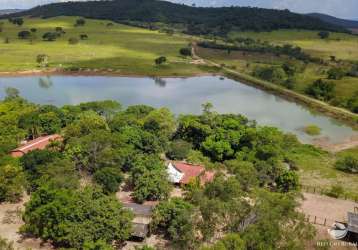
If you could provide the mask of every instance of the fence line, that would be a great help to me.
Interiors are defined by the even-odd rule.
[[[320,225],[326,227],[332,227],[330,226],[338,221],[330,218],[322,217],[311,215],[306,215],[305,218],[306,221],[313,224]]]
[[[326,194],[329,192],[329,189],[325,189],[320,187],[310,186],[305,185],[301,185],[302,190],[308,193],[318,194],[323,195],[334,198],[348,200],[358,203],[358,197],[356,194],[355,196],[349,195],[345,193],[338,197],[333,197]]]

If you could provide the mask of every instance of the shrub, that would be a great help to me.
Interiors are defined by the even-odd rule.
[[[160,56],[162,57],[159,57],[155,59],[155,63],[156,65],[160,65],[166,62],[167,60],[168,59],[164,56]]]
[[[69,37],[69,41],[68,39],[69,44],[74,45],[79,43],[79,39],[72,37],[70,39]]]
[[[18,34],[19,39],[29,39],[31,36],[31,32],[27,31],[20,31]]]
[[[58,35],[56,32],[46,32],[42,37],[44,41],[55,41],[57,39]]]
[[[77,19],[75,25],[76,26],[84,26],[86,22],[85,19],[81,18],[79,19]]]
[[[312,136],[320,135],[321,131],[321,128],[317,127],[319,126],[313,125],[309,125],[305,127],[304,128],[304,132],[309,135]]]
[[[36,28],[32,28],[29,30],[33,33],[36,33],[37,31],[37,29]]]
[[[86,34],[80,34],[80,39],[83,40],[88,40],[88,35]]]
[[[321,39],[325,39],[329,38],[330,34],[328,31],[320,31],[318,34],[318,35]]]
[[[335,164],[336,169],[347,172],[352,173],[358,173],[358,157],[357,155],[349,154],[351,155],[347,155],[339,159]]]
[[[39,65],[39,66],[43,67],[47,67],[48,65],[48,56],[45,54],[39,54],[41,55],[37,55],[36,61]]]
[[[285,76],[285,73],[283,69],[282,68],[272,67],[256,67],[253,73],[254,76],[262,79],[268,81],[273,82],[277,82],[281,83]]]
[[[306,94],[310,95],[316,98],[317,99],[324,101],[328,101],[332,99],[335,95],[335,84],[333,83],[328,82],[321,80],[323,79],[317,79],[313,84],[309,85],[305,92],[306,92]]]
[[[330,188],[331,189],[325,192],[326,195],[334,198],[338,198],[341,197],[344,193],[344,189],[341,185],[337,184],[338,185],[334,185]]]
[[[194,146],[190,143],[183,140],[176,140],[171,143],[168,150],[167,155],[170,159],[177,160],[181,160],[186,158],[193,147]]]
[[[180,52],[181,55],[186,56],[192,56],[192,53],[191,48],[181,48],[179,52]]]
[[[122,174],[120,170],[115,168],[107,167],[97,170],[93,177],[94,177],[95,182],[102,186],[104,192],[107,193],[114,193],[118,191],[119,187],[123,180],[124,179]]]
[[[343,69],[339,68],[332,68],[327,72],[328,76],[328,79],[339,80],[343,78],[346,74],[346,73]]]

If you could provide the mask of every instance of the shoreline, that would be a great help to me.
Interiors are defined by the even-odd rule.
[[[134,74],[127,73],[123,73],[118,70],[97,70],[87,69],[76,71],[71,71],[55,69],[51,69],[47,70],[35,70],[13,71],[15,72],[10,71],[6,72],[6,71],[0,72],[0,77],[15,77],[38,76],[96,76],[119,77],[127,77],[150,78],[188,78],[192,77],[213,76],[222,76],[222,74],[206,73],[199,73],[187,75],[152,75],[133,73]]]

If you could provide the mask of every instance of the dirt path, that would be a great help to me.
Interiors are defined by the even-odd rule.
[[[326,196],[323,196],[315,194],[308,193],[304,193],[304,198],[301,204],[300,210],[312,219],[316,216],[317,218],[317,223],[321,223],[326,217],[327,221],[327,226],[330,226],[330,222],[340,221],[344,223],[347,219],[347,212],[354,212],[356,206],[358,209],[358,203],[353,202],[353,201],[337,199]]]
[[[29,196],[25,196],[22,202],[13,204],[5,203],[0,205],[0,236],[3,238],[13,242],[16,249],[22,250],[26,250],[30,249],[35,250],[47,250],[54,249],[47,245],[42,245],[41,240],[30,238],[25,238],[27,239],[22,238],[18,232],[21,226],[24,224],[21,218],[21,212],[24,208],[24,204],[29,200]]]

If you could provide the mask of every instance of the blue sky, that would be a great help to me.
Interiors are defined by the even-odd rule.
[[[318,12],[329,14],[339,17],[346,18],[358,18],[358,0],[171,0],[169,1],[189,4],[196,3],[197,5],[208,6],[228,6],[232,5],[245,6],[255,6],[267,8],[289,9],[292,11],[301,13]],[[0,0],[0,9],[15,8],[29,8],[34,6],[51,2],[56,2],[65,1],[67,0]]]

